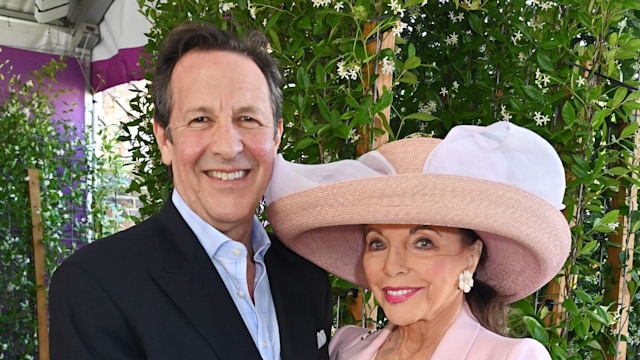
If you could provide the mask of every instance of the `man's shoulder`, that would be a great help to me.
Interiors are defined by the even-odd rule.
[[[64,261],[88,264],[99,264],[110,259],[112,265],[115,260],[123,261],[127,258],[135,259],[139,257],[141,253],[145,253],[153,248],[152,243],[157,241],[157,237],[162,233],[154,216],[151,217],[133,226],[87,244],[83,244],[79,245],[77,250]]]
[[[268,232],[268,234],[271,240],[271,246],[268,252],[267,251],[267,256],[271,256],[278,257],[282,261],[289,261],[296,264],[297,266],[313,268],[321,269],[314,264],[308,260],[299,255],[282,243],[279,239],[276,234]]]

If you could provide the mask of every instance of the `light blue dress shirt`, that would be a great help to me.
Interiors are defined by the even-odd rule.
[[[255,268],[254,291],[255,304],[252,302],[247,284],[247,248],[241,243],[229,238],[207,223],[188,207],[176,190],[172,194],[172,200],[178,211],[191,229],[205,250],[222,279],[257,347],[263,360],[280,360],[280,347],[279,330],[275,308],[272,297],[264,257],[271,244],[270,240],[260,221],[254,216],[251,235],[251,241],[254,253]]]

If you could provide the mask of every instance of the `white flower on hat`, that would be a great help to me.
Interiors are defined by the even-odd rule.
[[[474,284],[473,274],[469,271],[465,270],[459,274],[458,281],[458,285],[459,289],[465,293],[469,293]]]

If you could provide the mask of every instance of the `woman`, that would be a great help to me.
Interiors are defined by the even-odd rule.
[[[345,160],[323,165],[300,165],[277,160],[273,178],[266,195],[269,218],[276,233],[291,249],[332,273],[372,291],[390,323],[387,327],[372,334],[360,327],[348,326],[339,329],[330,343],[330,358],[335,359],[425,359],[441,360],[462,359],[550,359],[543,345],[532,339],[507,338],[505,319],[507,304],[528,296],[551,280],[561,268],[569,253],[571,238],[569,226],[561,212],[565,186],[563,166],[554,149],[542,138],[531,131],[506,122],[499,122],[486,127],[457,125],[444,139],[411,138],[392,142],[362,156],[358,161]]]

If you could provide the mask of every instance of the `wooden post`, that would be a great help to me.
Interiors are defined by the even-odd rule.
[[[542,306],[549,306],[551,311],[543,320],[547,326],[552,326],[560,323],[564,316],[562,305],[561,305],[566,297],[566,275],[563,275],[553,280],[546,285],[542,299],[543,303]],[[562,329],[558,329],[559,333]]]
[[[389,136],[384,127],[384,120],[376,113],[370,128],[359,128],[360,140],[357,145],[357,154],[361,155],[388,142]],[[355,320],[359,320],[363,323],[367,320],[365,327],[370,328],[375,328],[375,323],[377,319],[377,308],[372,295],[365,305],[363,295],[363,291],[358,291],[358,295],[354,298],[354,302],[347,308]],[[384,74],[377,71],[380,59],[376,57],[373,61],[367,64],[363,69],[363,79],[365,87],[369,87],[369,79],[373,73],[378,74],[373,92],[374,100],[386,89],[392,89],[393,74]],[[395,48],[395,36],[391,33],[387,32],[382,34],[382,38],[376,36],[373,41],[369,41],[366,46],[369,55],[374,55],[379,53],[382,49]],[[364,25],[364,36],[367,37],[376,29],[377,24],[374,20]],[[390,105],[381,111],[389,122],[390,115]],[[376,132],[371,140],[371,129],[378,129],[383,132]]]
[[[576,279],[575,276],[565,272],[558,277],[549,282],[544,289],[541,300],[542,304],[541,305],[550,307],[550,312],[543,320],[545,324],[550,327],[558,324],[565,318],[564,309],[562,305],[567,295],[568,289],[574,285]],[[566,177],[570,180],[574,179],[570,173],[566,173]],[[562,329],[557,328],[558,333],[562,333]],[[576,225],[573,222],[571,226]],[[574,220],[577,216],[573,216]],[[579,212],[579,209],[574,210]]]
[[[606,356],[608,360],[622,360],[626,359],[627,342],[624,340],[628,335],[629,308],[631,300],[627,285],[631,278],[631,274],[633,263],[633,255],[635,238],[635,234],[631,232],[626,225],[628,219],[626,214],[621,213],[618,219],[619,225],[616,231],[612,232],[609,236],[609,240],[613,245],[607,246],[607,261],[611,265],[612,273],[611,285],[606,288],[605,297],[610,300],[615,302],[615,309],[620,315],[617,322],[617,328],[618,338],[617,342],[613,344],[617,350],[615,354]],[[621,185],[619,189],[612,199],[611,204],[611,209],[619,209],[627,207],[634,210],[637,209],[637,191],[636,187],[627,188]],[[635,156],[637,159],[640,154],[638,149],[640,145],[638,135],[636,135],[635,144]],[[624,123],[620,122],[615,135],[619,135],[624,127]],[[626,262],[620,263],[620,254],[626,253]],[[627,205],[627,190],[631,192],[629,198],[630,203]]]
[[[36,298],[38,329],[38,351],[40,360],[49,360],[49,347],[48,324],[47,304],[45,278],[45,267],[43,237],[43,227],[41,213],[39,174],[38,170],[29,168],[28,172],[32,225],[34,260],[36,287]]]
[[[377,148],[385,143],[389,141],[389,135],[385,129],[383,119],[376,113],[370,129],[358,129],[361,141],[357,145],[357,153],[360,155]],[[373,73],[378,75],[373,92],[374,100],[377,100],[377,96],[383,92],[385,88],[391,90],[393,79],[393,74],[385,74],[376,71],[379,67],[379,59],[376,57],[373,61],[367,64],[363,69],[363,79],[365,87],[369,87],[369,80]],[[395,36],[389,32],[384,32],[380,38],[376,36],[373,41],[369,41],[366,46],[368,55],[373,55],[377,54],[383,49],[393,49],[395,46]],[[377,24],[374,20],[364,24],[364,36],[367,37],[376,29]],[[390,114],[390,105],[381,111],[385,116],[388,123]],[[376,132],[371,141],[371,130],[372,128],[383,130],[383,132]]]

